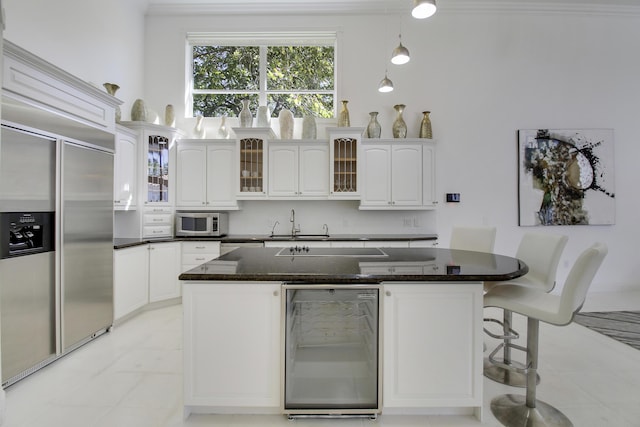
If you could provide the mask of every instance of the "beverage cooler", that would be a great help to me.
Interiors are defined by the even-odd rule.
[[[291,417],[309,416],[318,417],[337,417],[360,416],[375,418],[381,409],[381,350],[379,340],[380,321],[379,314],[379,299],[380,287],[376,285],[323,285],[285,284],[283,288],[284,307],[283,324],[284,331],[283,412]]]

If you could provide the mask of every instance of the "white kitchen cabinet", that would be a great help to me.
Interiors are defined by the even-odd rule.
[[[236,196],[238,200],[262,199],[266,198],[268,185],[268,151],[269,142],[275,138],[275,135],[270,128],[233,128],[236,138],[237,149],[236,150],[236,163],[238,167],[235,174],[240,178],[236,181]]]
[[[179,130],[171,127],[136,121],[121,122],[121,124],[131,129],[138,131],[139,137],[138,159],[140,168],[138,174],[140,199],[143,205],[150,206],[166,206],[173,207],[175,203],[175,141],[181,134]]]
[[[219,241],[182,241],[182,256],[181,271],[183,272],[191,269],[220,256],[221,252],[220,247],[221,245]]]
[[[360,152],[362,137],[365,128],[351,127],[329,127],[327,131],[329,138],[330,157],[329,170],[330,188],[329,199],[360,200],[360,178],[361,173],[360,164],[361,152]]]
[[[329,193],[329,146],[325,143],[311,143],[297,144],[290,142],[274,142],[269,145],[269,189],[268,194],[269,198],[289,198],[326,199]]]
[[[142,216],[142,237],[173,237],[174,217],[173,210],[171,207],[163,206],[157,206],[153,207],[145,207]]]
[[[149,302],[155,302],[165,300],[181,296],[181,289],[178,277],[180,273],[181,261],[181,249],[180,242],[149,243]]]
[[[280,330],[281,284],[272,282],[246,283],[194,282],[183,282],[184,344],[184,385],[183,396],[186,413],[190,412],[191,408],[206,407],[213,413],[219,407],[221,412],[233,408],[234,413],[279,413],[280,405],[281,334]]]
[[[114,250],[114,319],[117,320],[152,302],[157,302],[181,296],[180,283],[178,279],[181,266],[181,247],[180,242],[158,242]]]
[[[482,298],[483,290],[482,283],[429,283],[418,285],[414,283],[394,283],[384,282],[383,315],[384,356],[383,369],[383,412],[388,414],[427,411],[431,408],[466,407],[474,410],[479,417],[482,406]]]
[[[391,144],[383,142],[371,142],[367,141],[362,148],[363,155],[362,194],[360,209],[424,209],[423,198],[423,176],[425,172],[423,165],[423,143],[413,143]]]
[[[114,319],[117,320],[138,309],[149,303],[149,280],[148,245],[141,245],[128,248],[119,249],[114,251]]]
[[[232,209],[238,209],[235,193],[235,175],[236,143],[225,140],[221,141],[197,142],[182,139],[178,144],[177,153],[177,195],[176,204],[177,208]]]
[[[114,210],[136,210],[138,201],[137,189],[138,153],[138,135],[136,131],[127,128],[119,125],[117,127],[114,161]]]

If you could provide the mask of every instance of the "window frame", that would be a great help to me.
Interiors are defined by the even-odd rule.
[[[199,94],[257,94],[259,98],[259,105],[267,105],[267,98],[269,94],[286,93],[306,93],[331,94],[334,100],[333,111],[334,118],[337,117],[338,106],[340,54],[341,31],[335,30],[311,31],[282,32],[276,31],[254,32],[250,31],[234,32],[188,32],[186,38],[186,48],[185,115],[188,119],[193,117],[193,96]],[[266,90],[267,82],[267,48],[271,46],[326,46],[331,44],[334,49],[334,85],[333,90]],[[259,80],[259,90],[210,90],[194,89],[193,72],[193,46],[200,45],[251,46],[259,46],[259,65],[260,69]]]

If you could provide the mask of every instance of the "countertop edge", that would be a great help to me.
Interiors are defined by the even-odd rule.
[[[438,240],[438,234],[424,234],[406,235],[396,234],[366,235],[350,234],[348,235],[337,235],[324,238],[309,238],[311,239],[300,238],[292,239],[272,238],[267,235],[261,236],[260,235],[254,236],[230,235],[222,237],[212,237],[208,238],[200,237],[174,237],[158,238],[136,239],[126,239],[114,238],[114,249],[123,249],[153,243],[192,241],[218,241],[221,243],[246,243],[269,242],[276,241],[281,242],[285,241],[290,242],[313,241],[374,241],[419,241]]]

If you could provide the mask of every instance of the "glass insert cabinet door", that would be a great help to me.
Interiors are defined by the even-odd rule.
[[[147,201],[150,203],[167,203],[169,200],[169,138],[158,135],[148,135],[147,154],[148,161],[147,174]]]
[[[286,312],[283,325],[285,329],[284,410],[290,414],[374,414],[378,411],[380,394],[379,363],[379,287],[373,287],[328,285],[321,288],[290,284],[283,286]]]
[[[333,173],[333,187],[332,191],[335,193],[352,193],[357,191],[357,139],[353,138],[336,138],[333,140],[334,148],[334,156],[333,160],[334,164]]]
[[[240,140],[240,186],[239,191],[242,193],[262,193],[264,187],[263,183],[264,169],[264,140],[260,138],[244,138]]]

